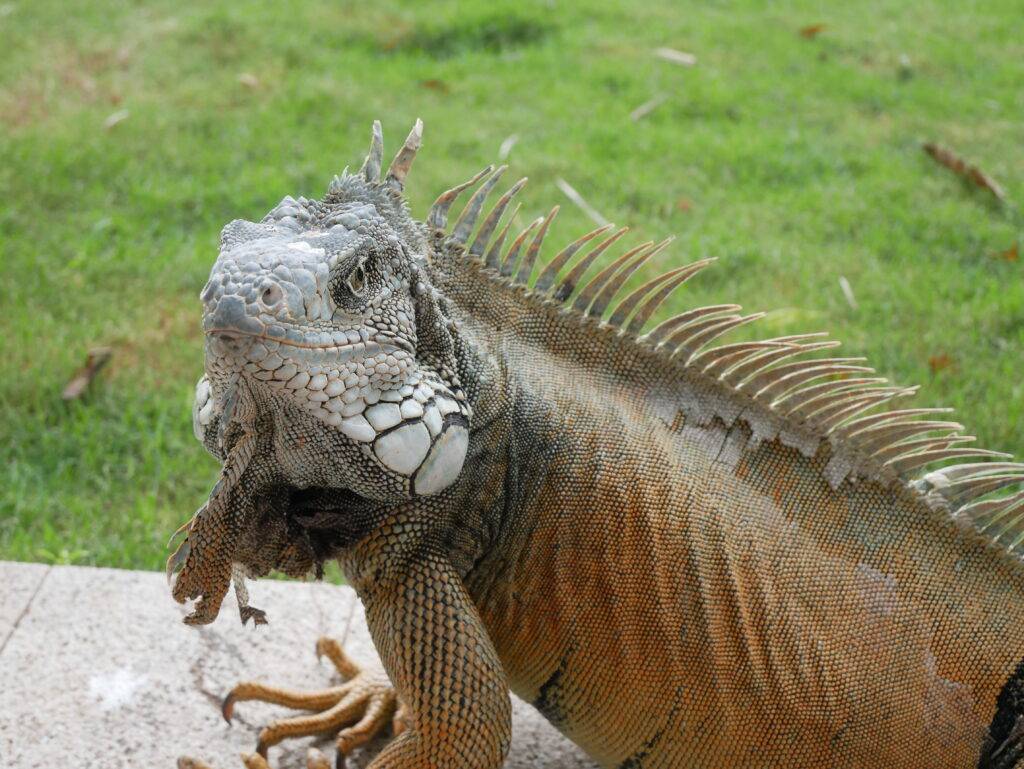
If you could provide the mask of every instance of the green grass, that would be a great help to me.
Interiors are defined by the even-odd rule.
[[[408,185],[415,211],[422,215],[435,194],[492,160],[505,137],[519,135],[510,159],[515,173],[529,175],[523,220],[562,202],[555,240],[574,238],[589,224],[553,185],[564,176],[606,217],[632,226],[644,237],[679,236],[651,271],[710,254],[721,261],[674,298],[674,309],[727,300],[772,313],[758,325],[763,336],[827,329],[897,382],[923,384],[921,403],[952,405],[985,446],[1023,454],[1024,263],[999,256],[1022,239],[1019,208],[998,204],[932,162],[919,148],[929,138],[955,148],[1002,183],[1011,201],[1024,200],[1024,37],[1024,10],[1018,0],[959,2],[877,0],[824,10],[816,3],[711,2],[684,7],[668,0],[577,7],[567,2],[301,3],[287,9],[256,2],[16,2],[0,4],[0,358],[0,557],[158,568],[169,533],[203,501],[218,469],[190,435],[189,398],[202,364],[197,295],[214,257],[219,227],[235,217],[259,218],[285,194],[319,196],[331,175],[362,160],[372,118],[383,119],[389,154],[418,115],[426,124],[425,143]],[[59,392],[90,346],[111,344],[115,357],[85,400],[64,405]],[[658,45],[696,53],[698,66],[684,69],[651,56]],[[639,123],[629,120],[631,110],[660,94],[667,101]],[[840,275],[854,287],[856,310],[839,291]],[[813,40],[797,32],[813,22],[827,25]],[[123,109],[128,117],[108,130],[104,120]]]

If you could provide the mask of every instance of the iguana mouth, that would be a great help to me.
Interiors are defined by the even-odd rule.
[[[380,335],[376,339],[352,343],[347,340],[343,343],[336,341],[316,343],[300,342],[263,333],[254,333],[231,328],[214,328],[206,331],[206,335],[223,338],[246,339],[269,341],[293,348],[313,350],[332,351],[345,351],[360,352],[365,355],[374,355],[382,352],[391,353],[402,351],[415,355],[415,349],[411,343],[399,338]]]

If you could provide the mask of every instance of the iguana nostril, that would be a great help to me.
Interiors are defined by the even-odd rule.
[[[273,307],[279,303],[283,298],[283,290],[276,284],[271,284],[264,289],[261,296],[262,303],[269,308]]]

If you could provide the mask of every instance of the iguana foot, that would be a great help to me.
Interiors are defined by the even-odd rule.
[[[311,748],[307,753],[306,769],[332,769],[326,757],[318,750]],[[241,758],[246,769],[271,769],[264,757],[258,754],[241,754]],[[209,765],[202,761],[188,757],[178,758],[177,769],[213,769]]]
[[[312,715],[296,717],[273,722],[260,730],[255,756],[242,757],[249,769],[266,769],[265,758],[269,747],[289,738],[337,732],[336,742],[340,761],[344,755],[374,738],[391,722],[396,735],[405,729],[405,718],[398,706],[395,692],[384,671],[364,670],[349,658],[337,641],[323,637],[317,641],[316,650],[318,657],[326,656],[333,664],[345,682],[341,685],[318,691],[303,692],[270,686],[255,682],[243,682],[234,687],[222,703],[222,714],[230,722],[236,703],[253,699],[295,709],[313,711]],[[311,755],[306,757],[309,769],[320,769],[319,758]]]

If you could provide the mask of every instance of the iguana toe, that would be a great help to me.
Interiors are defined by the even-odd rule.
[[[365,670],[349,658],[339,643],[329,638],[320,638],[316,646],[317,657],[328,657],[345,681],[342,685],[321,690],[305,692],[272,686],[257,682],[242,682],[235,686],[223,700],[220,711],[227,722],[231,724],[236,704],[243,701],[261,701],[284,706],[292,709],[312,711],[310,714],[271,722],[259,732],[253,760],[267,756],[269,748],[289,738],[336,733],[340,765],[344,766],[344,755],[368,742],[385,730],[397,712],[397,696],[383,671]],[[309,753],[306,765],[312,769],[320,769],[326,761],[321,754]]]

